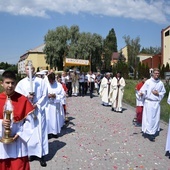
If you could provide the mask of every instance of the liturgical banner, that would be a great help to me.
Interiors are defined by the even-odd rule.
[[[77,59],[69,58],[65,58],[63,65],[64,66],[89,66],[90,65],[90,61],[89,60]]]

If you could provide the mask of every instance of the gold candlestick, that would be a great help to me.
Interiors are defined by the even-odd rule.
[[[4,133],[4,137],[0,139],[0,143],[1,142],[5,144],[9,144],[13,142],[14,140],[12,136],[11,138],[11,131],[10,126],[9,128],[5,128]],[[5,113],[6,119],[11,120],[11,115],[12,111],[8,110],[7,110],[3,113]]]

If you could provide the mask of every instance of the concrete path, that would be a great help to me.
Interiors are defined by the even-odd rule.
[[[152,142],[142,136],[140,127],[134,127],[132,124],[132,120],[135,115],[135,108],[132,107],[126,104],[122,105],[124,109],[123,113],[118,113],[112,112],[110,107],[102,107],[100,98],[97,95],[91,99],[89,96],[81,97],[71,97],[67,99],[67,109],[69,114],[70,122],[69,126],[62,129],[62,132],[57,139],[49,139],[49,155],[46,156],[47,164],[45,168],[41,167],[38,161],[31,162],[31,170],[37,170],[41,169],[48,170],[170,170],[170,160],[165,155],[165,148],[168,125],[162,122],[161,123],[161,132],[156,138],[155,142]]]

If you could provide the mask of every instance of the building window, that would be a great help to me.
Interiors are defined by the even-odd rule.
[[[170,30],[169,30],[165,32],[165,37],[170,35]]]

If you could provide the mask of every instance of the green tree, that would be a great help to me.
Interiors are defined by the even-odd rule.
[[[78,58],[80,57],[79,53],[80,55],[78,48],[79,50],[79,46],[78,41],[80,35],[79,31],[79,27],[75,25],[74,25],[70,27],[69,31],[68,44],[69,48],[67,56],[70,58]]]
[[[105,59],[106,71],[110,71],[111,65],[110,60],[111,62],[111,57],[113,52],[117,52],[117,40],[115,32],[113,28],[109,31],[109,33],[104,40],[103,51],[105,55]]]
[[[46,58],[46,62],[50,65],[50,68],[58,68],[58,70],[63,70],[63,59],[65,55],[66,54],[68,49],[68,45],[69,29],[65,26],[60,26],[62,27],[57,27],[56,30],[49,30],[47,34],[45,35],[44,40],[46,45],[45,46],[44,51],[46,55],[45,60]]]
[[[0,69],[8,70],[12,71],[17,74],[18,70],[18,66],[14,64],[9,64],[6,62],[7,63],[1,62],[0,65]]]
[[[87,59],[91,60],[93,69],[94,68],[95,70],[98,64],[99,66],[102,47],[102,45],[103,41],[101,36],[97,34],[85,33],[86,32],[80,33],[79,31],[79,27],[75,25],[74,25],[70,27],[70,29],[64,26],[63,27],[59,27],[54,31],[52,30],[48,31],[47,35],[45,37],[45,41],[46,45],[44,49],[44,51],[46,55],[46,61],[50,66],[50,68],[57,67],[60,69],[63,69],[63,61],[64,57],[74,58],[83,59]]]
[[[163,79],[164,77],[165,69],[165,65],[163,64],[160,70],[160,78]]]
[[[122,54],[122,50],[119,54],[118,61],[120,61],[125,62],[126,60],[125,56]]]
[[[128,64],[122,61],[118,61],[114,66],[113,64],[112,71],[113,75],[116,75],[117,72],[121,72],[121,74],[124,78],[128,78]]]
[[[4,69],[5,70],[10,67],[12,66],[6,62],[7,63],[1,62],[0,65],[0,69]]]
[[[144,76],[148,78],[150,78],[151,74],[150,76],[150,71],[148,70],[150,70],[148,65],[144,65]]]
[[[17,65],[12,65],[8,64],[8,68],[5,69],[8,70],[12,71],[17,74],[18,73],[18,69]]]
[[[143,68],[141,62],[139,62],[138,65],[138,71],[137,69],[138,73],[138,79],[140,79],[144,76],[143,73]]]
[[[134,79],[136,79],[137,71],[137,67],[139,62],[139,58],[138,60],[137,55],[139,54],[141,45],[140,44],[140,38],[138,37],[134,39],[131,39],[130,36],[125,36],[123,37],[127,46],[128,56],[128,62],[130,67],[133,67],[134,71]]]
[[[152,47],[150,46],[149,48],[145,48],[143,47],[140,52],[140,53],[147,54],[154,54],[152,55],[157,54],[161,53],[161,47]]]
[[[69,49],[68,54],[71,54],[74,50],[74,54],[77,54],[72,57],[72,58],[76,58],[90,60],[91,62],[91,66],[93,69],[93,71],[95,71],[97,66],[100,64],[101,60],[100,55],[101,57],[102,47],[103,40],[101,36],[97,34],[92,34],[88,32],[87,33],[83,32],[84,33],[79,33],[79,36],[76,37],[78,37],[74,43],[70,43],[69,45]],[[67,56],[71,57],[71,55],[69,55]],[[71,52],[70,50],[71,48]]]
[[[168,61],[166,64],[165,71],[165,72],[169,72],[170,68]]]
[[[102,48],[103,40],[101,36],[95,33],[93,34],[92,35],[92,36],[89,47],[91,50],[90,56],[91,58],[91,65],[92,63],[91,67],[94,68],[96,69],[92,71],[96,71],[97,68],[101,67],[101,60]]]

